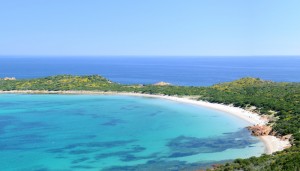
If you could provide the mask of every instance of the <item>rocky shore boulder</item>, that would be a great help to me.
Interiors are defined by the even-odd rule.
[[[262,125],[256,125],[247,127],[248,129],[249,130],[250,130],[252,135],[257,136],[262,136],[269,135],[271,133],[272,129],[270,126]]]
[[[292,140],[293,138],[292,139],[292,134],[288,134],[288,135],[283,136],[282,135],[281,140],[285,141],[286,140]]]

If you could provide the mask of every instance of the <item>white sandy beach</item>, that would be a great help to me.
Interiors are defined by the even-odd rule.
[[[148,97],[161,98],[165,99],[179,102],[192,104],[213,109],[222,111],[229,114],[233,115],[248,122],[249,126],[254,125],[266,125],[268,121],[260,116],[256,113],[250,112],[245,110],[241,108],[220,104],[207,102],[203,101],[198,101],[186,98],[177,97],[173,96],[157,95],[142,94],[132,93],[117,93],[122,95],[139,96]],[[291,146],[290,142],[287,140],[281,140],[281,139],[274,136],[273,136],[267,135],[269,136],[262,136],[258,137],[265,143],[266,148],[266,152],[267,154],[271,154],[277,151],[282,151],[282,150]]]
[[[241,108],[220,104],[207,102],[203,101],[199,101],[187,98],[171,96],[161,95],[154,95],[137,93],[121,92],[111,92],[89,91],[40,91],[26,90],[22,91],[18,90],[12,91],[0,91],[0,93],[5,94],[15,94],[13,93],[20,94],[90,94],[113,95],[117,95],[136,96],[145,97],[160,98],[174,101],[183,103],[187,103],[200,106],[222,111],[229,114],[233,115],[248,122],[249,126],[254,125],[265,125],[268,121],[260,116],[256,113],[250,112],[245,110]],[[278,137],[267,135],[269,136],[261,136],[259,137],[264,143],[266,147],[266,153],[271,154],[277,151],[280,151],[291,146],[290,142],[287,140],[282,140]]]

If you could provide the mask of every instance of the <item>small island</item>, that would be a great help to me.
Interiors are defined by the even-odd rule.
[[[263,80],[256,78],[244,78],[231,82],[217,84],[209,87],[181,86],[177,86],[162,82],[160,84],[144,85],[128,85],[116,83],[98,75],[84,76],[59,75],[57,76],[51,76],[43,78],[29,79],[0,79],[0,89],[1,93],[58,94],[118,94],[157,97],[184,102],[192,103],[225,111],[249,121],[253,125],[248,127],[253,135],[263,137],[261,138],[269,143],[274,140],[269,138],[274,138],[283,142],[282,146],[274,150],[270,149],[267,153],[259,157],[252,157],[248,159],[237,159],[232,162],[224,164],[216,164],[209,170],[288,170],[300,168],[300,83],[273,82]],[[291,148],[286,148],[290,143]]]

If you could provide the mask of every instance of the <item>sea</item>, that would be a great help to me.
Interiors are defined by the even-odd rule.
[[[253,156],[258,156],[265,152],[265,146],[257,137],[251,136],[249,131],[245,127],[250,124],[234,116],[219,111],[201,107],[162,99],[139,97],[108,95],[38,95],[0,94],[0,170],[11,171],[71,171],[75,170],[92,171],[133,171],[188,170],[192,171],[206,168],[215,163],[223,163],[238,158],[245,158]]]
[[[83,75],[87,75],[96,74],[104,76],[112,81],[124,84],[151,84],[162,81],[170,83],[174,85],[197,86],[209,86],[214,84],[236,80],[245,77],[253,77],[273,81],[300,82],[300,56],[277,56],[229,57],[194,57],[176,56],[172,57],[144,56],[111,56],[89,57],[82,56],[72,57],[30,57],[26,56],[22,57],[16,57],[2,56],[0,59],[0,77],[15,77],[19,79],[37,78],[42,77],[62,74]]]
[[[11,171],[126,171],[186,170],[190,171],[204,169],[216,163],[224,163],[239,158],[247,158],[253,156],[259,156],[265,152],[265,144],[256,137],[252,136],[245,127],[250,124],[239,118],[221,111],[211,109],[164,99],[115,95],[44,95],[22,94],[0,94],[0,170]],[[0,77],[15,77],[19,79],[29,79],[61,74],[84,75],[99,74],[115,82],[126,84],[152,84],[159,81],[169,82],[175,85],[198,86],[208,86],[222,82],[232,81],[244,77],[254,77],[274,81],[300,82],[300,57],[294,57],[133,57],[0,57]]]

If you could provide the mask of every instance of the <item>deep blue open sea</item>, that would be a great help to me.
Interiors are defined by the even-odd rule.
[[[6,77],[4,76],[15,77],[18,79],[42,77],[60,74],[68,74],[83,75],[98,74],[116,82],[128,84],[150,84],[162,81],[169,82],[176,85],[183,85],[206,86],[222,82],[232,81],[244,77],[257,77],[268,80],[277,81],[300,82],[300,57],[290,57],[286,56],[276,57],[98,57],[58,57],[54,58],[48,57],[6,57],[4,56],[0,58],[0,77]]]

